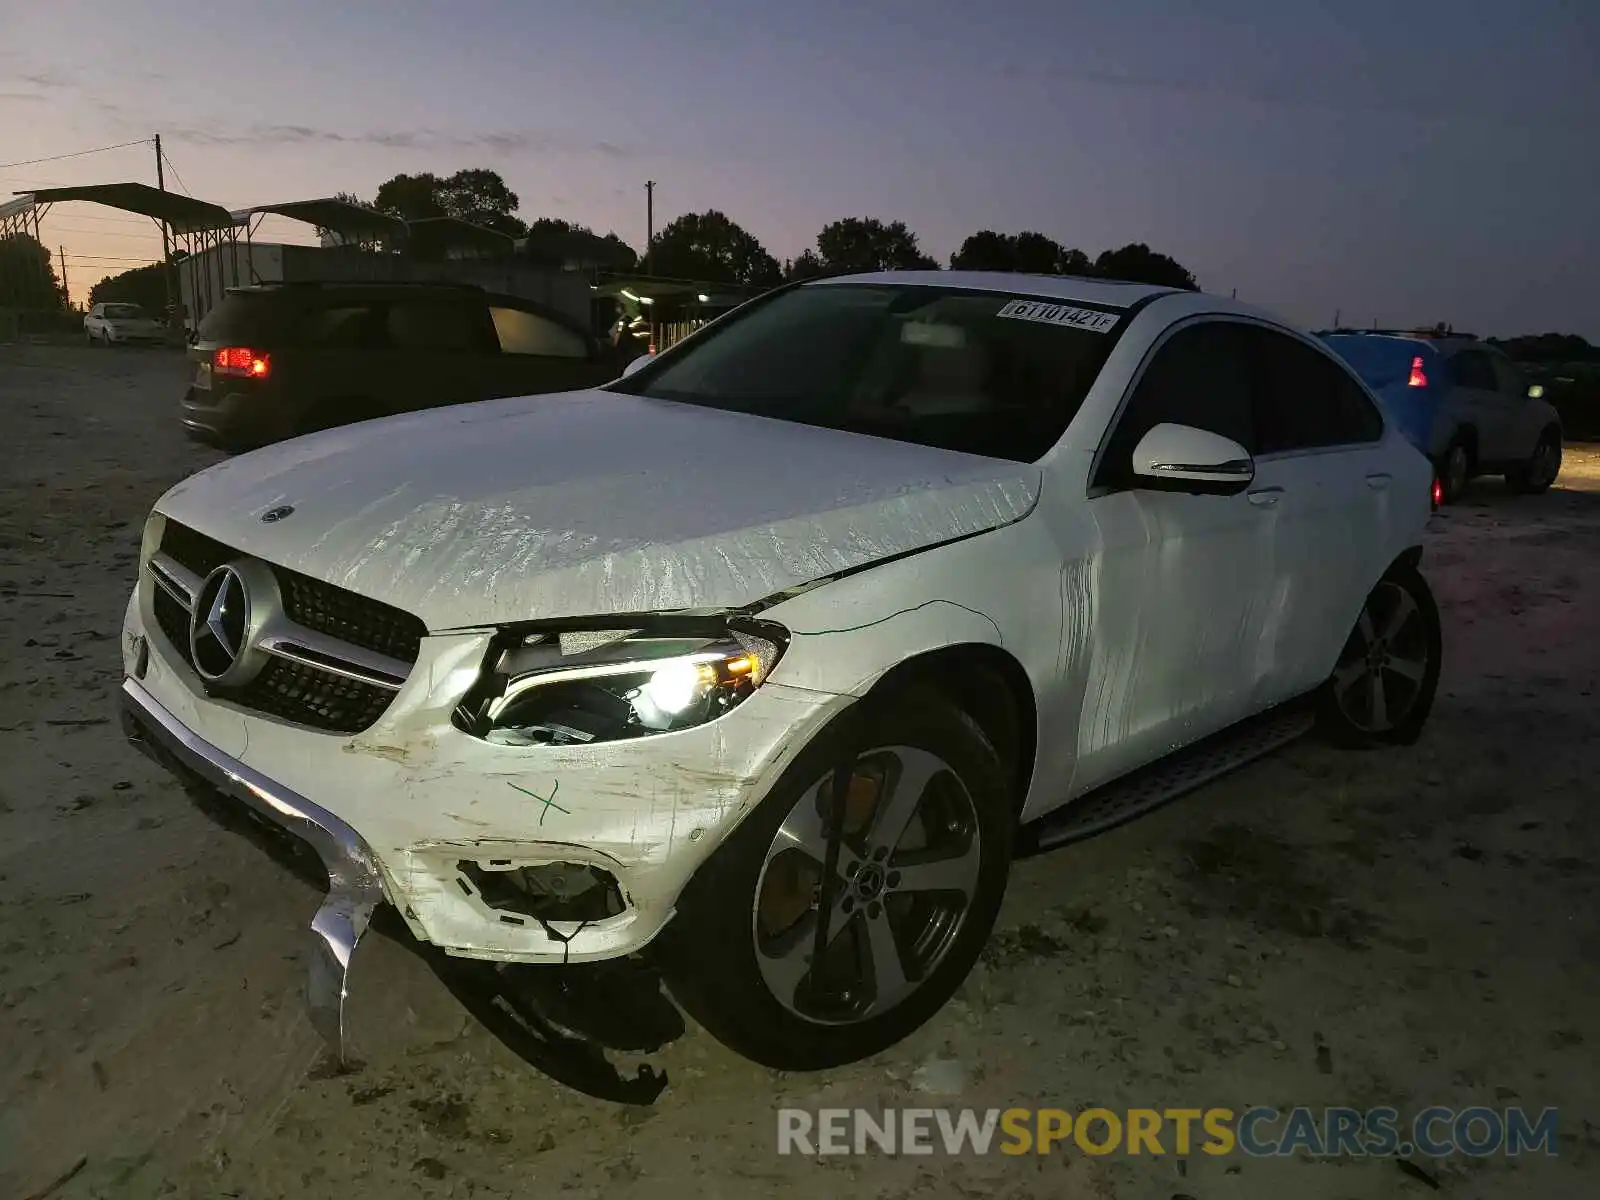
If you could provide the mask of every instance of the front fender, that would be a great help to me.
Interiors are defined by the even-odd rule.
[[[862,696],[890,669],[918,655],[959,645],[979,644],[1001,648],[1020,662],[1036,692],[1050,689],[1054,680],[1061,634],[1060,552],[1050,541],[1043,522],[1027,519],[1001,529],[889,562],[817,586],[761,612],[762,617],[780,623],[791,633],[791,644],[773,674],[774,681],[821,692]]]

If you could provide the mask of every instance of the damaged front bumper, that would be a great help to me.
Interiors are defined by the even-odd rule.
[[[313,926],[310,990],[317,1027],[343,1059],[349,1047],[344,1012],[350,957],[379,901],[388,902],[416,939],[454,957],[509,963],[584,964],[643,951],[672,918],[682,889],[802,749],[853,698],[768,682],[726,717],[680,732],[589,746],[524,747],[489,744],[454,727],[452,713],[477,676],[491,637],[481,631],[428,636],[408,680],[375,726],[355,736],[310,729],[209,695],[150,613],[150,587],[131,597],[123,627],[125,725],[136,744],[187,780],[200,780],[261,820],[313,849],[326,871],[330,893]],[[587,874],[611,880],[622,911],[559,918],[504,895],[512,877],[554,870],[569,882]]]
[[[359,834],[328,811],[277,783],[194,735],[172,716],[136,679],[125,679],[121,695],[123,729],[130,742],[161,765],[179,775],[214,788],[308,844],[320,858],[328,878],[328,895],[312,921],[308,957],[307,999],[314,1026],[343,1063],[347,1048],[344,1013],[350,961],[377,905],[386,899],[376,858]]]

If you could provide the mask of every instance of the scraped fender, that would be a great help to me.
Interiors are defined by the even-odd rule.
[[[773,680],[826,693],[864,696],[885,673],[913,658],[952,647],[979,645],[1000,648],[1020,664],[1035,693],[1047,686],[1056,669],[1062,631],[1061,557],[1042,522],[1025,518],[1006,527],[895,560],[817,586],[763,610],[761,616],[788,629],[792,645],[773,673]]]

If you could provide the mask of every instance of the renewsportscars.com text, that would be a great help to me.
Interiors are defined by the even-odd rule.
[[[1248,1108],[1085,1109],[1077,1112],[1057,1108],[963,1109],[950,1108],[778,1110],[777,1149],[781,1155],[956,1155],[1082,1153],[1092,1155],[1126,1154],[1279,1157],[1300,1154],[1316,1157],[1469,1156],[1555,1154],[1557,1110],[1549,1107],[1534,1114],[1521,1108],[1436,1107],[1425,1108],[1405,1120],[1396,1108]]]

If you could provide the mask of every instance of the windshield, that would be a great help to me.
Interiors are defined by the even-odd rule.
[[[139,306],[130,304],[111,304],[104,307],[104,316],[108,318],[129,319],[146,319],[146,313]]]
[[[617,391],[855,432],[1014,461],[1034,462],[1053,446],[1076,412],[1116,339],[1121,310],[1000,293],[961,291],[933,286],[811,285],[759,302],[611,388]]]

